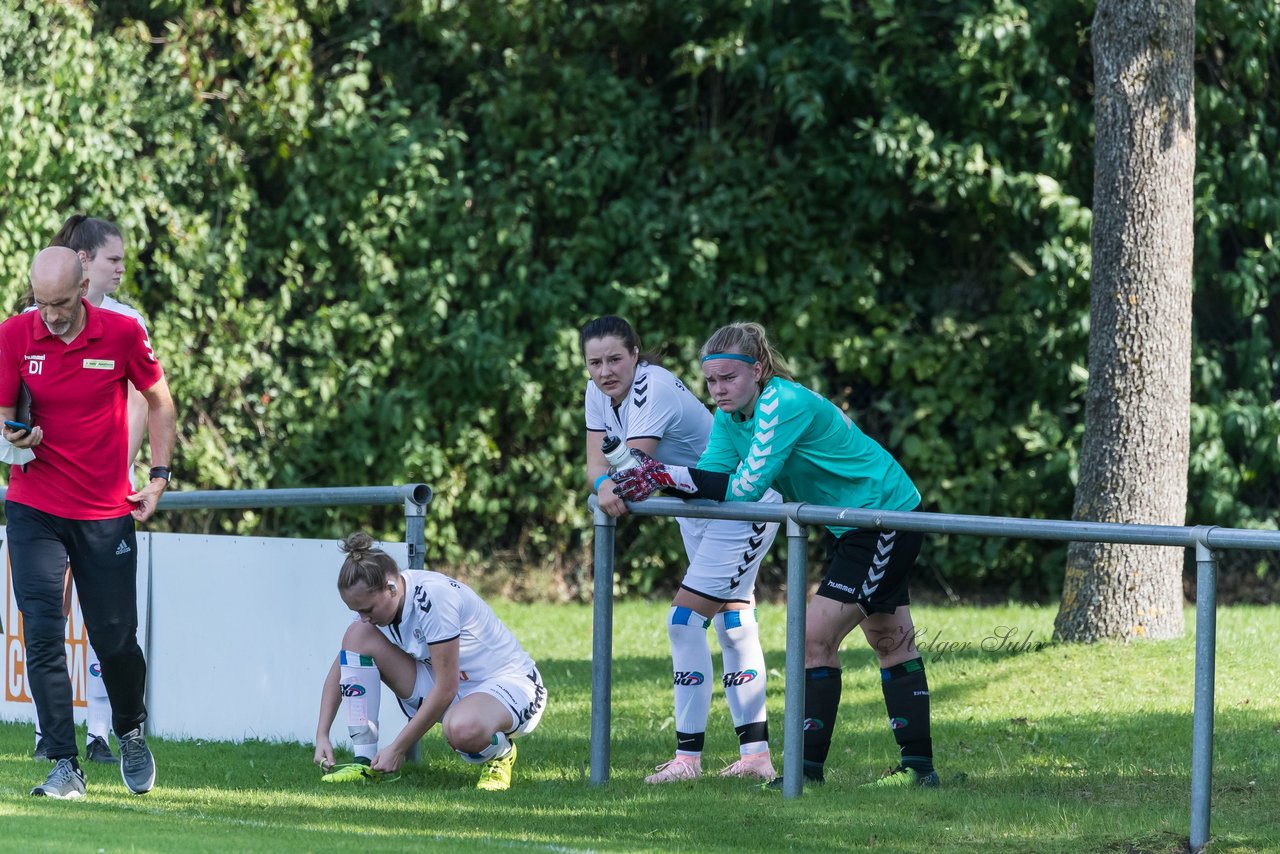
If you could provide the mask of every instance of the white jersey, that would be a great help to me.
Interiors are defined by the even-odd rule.
[[[119,302],[109,295],[104,295],[102,303],[100,307],[102,309],[133,318],[142,328],[149,335],[146,324],[141,314],[134,308],[126,304]]]
[[[501,676],[516,674],[524,676],[534,669],[534,663],[510,631],[479,596],[466,585],[435,571],[407,570],[400,573],[406,592],[400,620],[386,627],[377,627],[392,643],[414,658],[431,667],[430,645],[457,639],[459,643],[459,667],[461,680],[479,682]]]
[[[692,466],[696,464],[706,446],[713,421],[712,415],[699,399],[669,370],[642,361],[637,367],[632,387],[624,401],[615,407],[611,399],[592,382],[588,381],[584,400],[586,429],[618,437],[624,444],[633,439],[652,438],[659,440],[653,455],[660,462],[675,465]]]

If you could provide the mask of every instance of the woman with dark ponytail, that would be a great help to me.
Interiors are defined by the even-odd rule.
[[[79,255],[89,282],[88,291],[85,298],[91,306],[133,318],[148,333],[147,325],[141,313],[131,306],[115,299],[113,295],[120,286],[125,270],[125,246],[122,233],[117,225],[107,220],[78,213],[68,217],[49,245],[69,247]],[[129,464],[131,468],[143,441],[146,430],[147,405],[141,394],[131,386],[129,390],[128,408],[129,440]]]

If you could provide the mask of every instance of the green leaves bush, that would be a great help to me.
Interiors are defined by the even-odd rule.
[[[1088,5],[727,0],[390,2],[127,3],[93,6],[0,0],[6,144],[0,147],[0,264],[15,307],[31,256],[74,208],[103,214],[126,228],[134,261],[126,288],[149,317],[182,411],[179,470],[185,485],[218,489],[427,481],[436,492],[428,519],[429,556],[440,565],[558,572],[570,593],[590,555],[576,328],[598,313],[622,313],[697,388],[696,349],[715,326],[735,318],[765,320],[802,380],[843,404],[863,427],[897,453],[936,511],[1063,518],[1070,514],[1085,382],[1092,168]],[[1237,2],[1201,11],[1196,396],[1190,517],[1223,525],[1275,525],[1269,484],[1278,462],[1272,301],[1279,188],[1265,166],[1276,141],[1275,4]],[[1050,544],[937,538],[925,555],[935,577],[962,591],[1041,596],[1057,591],[1064,549]],[[174,526],[325,536],[359,524],[396,536],[397,508],[169,518]],[[673,525],[623,524],[622,589],[645,592],[678,579],[684,561]]]

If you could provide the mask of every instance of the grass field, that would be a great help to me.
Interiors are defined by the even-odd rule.
[[[0,849],[19,851],[582,851],[673,851],[1182,852],[1188,834],[1194,615],[1182,640],[1131,645],[1046,646],[1055,612],[1037,607],[917,608],[933,698],[933,737],[943,786],[940,790],[880,792],[858,788],[892,763],[895,752],[871,655],[859,642],[844,651],[844,697],[826,785],[792,801],[713,774],[695,783],[649,787],[640,778],[672,752],[673,732],[663,604],[628,603],[615,613],[613,768],[607,787],[588,786],[591,609],[580,606],[496,604],[496,608],[538,660],[551,696],[540,730],[522,742],[515,788],[491,795],[471,789],[477,772],[453,757],[434,731],[423,740],[422,759],[395,782],[340,788],[320,784],[308,745],[152,742],[159,766],[158,788],[146,797],[128,796],[113,769],[89,768],[89,797],[76,802],[51,802],[26,795],[48,770],[30,759],[30,728],[0,723]],[[1280,609],[1234,607],[1219,613],[1212,853],[1280,850]],[[775,763],[782,761],[783,609],[767,606],[761,614],[768,657]],[[726,707],[718,687],[703,762],[712,771],[735,758],[736,747]]]

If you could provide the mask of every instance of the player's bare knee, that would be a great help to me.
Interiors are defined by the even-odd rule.
[[[832,666],[838,665],[838,643],[832,638],[825,636],[806,637],[805,644],[805,667]]]
[[[446,741],[455,751],[478,752],[491,743],[493,738],[493,732],[486,727],[483,723],[473,718],[449,716],[442,723],[443,733]]]
[[[913,637],[903,632],[895,630],[885,630],[866,633],[867,642],[877,657],[880,667],[887,668],[918,656]]]
[[[348,627],[343,637],[342,648],[353,652],[372,655],[378,645],[378,641],[383,638],[376,628],[366,623],[360,622],[353,622]]]

